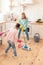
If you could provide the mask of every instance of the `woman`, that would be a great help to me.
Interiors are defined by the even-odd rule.
[[[28,40],[29,40],[28,29],[27,31],[28,20],[24,12],[21,14],[21,18],[19,19],[20,27],[18,35],[18,41],[20,39],[20,35],[22,30],[26,30],[24,32],[26,33],[27,39]]]

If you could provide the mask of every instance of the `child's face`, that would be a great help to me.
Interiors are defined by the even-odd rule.
[[[18,30],[18,27],[15,28]]]

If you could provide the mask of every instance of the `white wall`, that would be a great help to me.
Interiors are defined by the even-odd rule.
[[[26,14],[27,14],[30,21],[35,21],[39,18],[42,18],[43,16],[43,0],[37,0],[34,2],[35,4],[27,7],[26,10]]]

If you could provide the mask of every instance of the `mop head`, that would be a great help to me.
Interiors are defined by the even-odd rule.
[[[23,46],[20,42],[18,45],[18,48],[22,48]]]
[[[29,51],[32,49],[26,45],[25,45],[21,48],[28,51]]]

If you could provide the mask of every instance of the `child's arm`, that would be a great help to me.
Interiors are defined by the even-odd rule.
[[[6,37],[6,33],[10,31],[9,30],[2,32],[4,37],[5,35]]]

